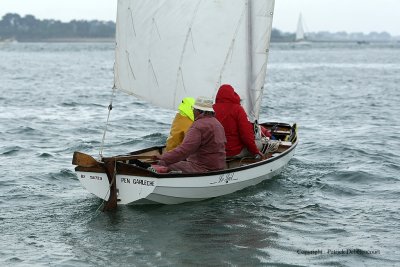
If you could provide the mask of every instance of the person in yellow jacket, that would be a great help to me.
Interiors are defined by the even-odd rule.
[[[166,151],[172,150],[182,143],[183,140],[186,133],[194,121],[193,106],[195,102],[195,98],[187,97],[182,100],[182,102],[178,108],[178,112],[175,117],[172,123],[169,136],[166,143]]]

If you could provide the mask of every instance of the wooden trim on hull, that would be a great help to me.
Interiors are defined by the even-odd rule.
[[[295,149],[298,143],[296,142],[289,148],[283,152],[278,155],[265,160],[260,160],[250,159],[245,162],[250,164],[238,167],[230,168],[218,171],[213,171],[205,173],[184,174],[180,173],[167,173],[165,174],[157,173],[129,164],[122,162],[117,161],[117,174],[134,175],[143,176],[147,177],[164,178],[174,178],[197,177],[209,176],[219,174],[223,174],[235,171],[235,172],[252,168],[270,163],[283,157],[291,151]],[[87,172],[104,172],[104,163],[99,162],[99,164],[95,166],[89,167],[77,166],[74,171]],[[143,150],[137,151],[134,153],[142,153],[157,150],[160,148],[158,147],[153,147]]]
[[[216,174],[209,176],[186,177],[186,179],[179,179],[182,177],[175,177],[163,179],[152,177],[146,177],[129,174],[117,174],[116,180],[118,191],[118,204],[124,205],[149,204],[177,204],[194,201],[200,201],[233,193],[255,185],[265,180],[270,179],[280,173],[287,164],[294,154],[294,149],[283,157],[280,157],[280,161],[274,161],[270,163],[267,170],[263,165],[237,172],[234,171],[223,174]],[[107,201],[109,197],[106,193],[109,184],[107,178],[106,174],[83,172],[78,172],[78,176],[88,191]],[[98,179],[101,175],[100,181],[90,180],[91,175]]]
[[[164,153],[165,146],[157,146],[136,151],[127,154],[104,158],[99,162],[89,155],[78,152],[74,152],[73,164],[78,165],[75,169],[79,174],[79,180],[88,190],[106,201],[103,210],[114,210],[118,204],[148,204],[152,203],[171,204],[176,204],[193,201],[198,201],[229,194],[259,183],[276,175],[282,170],[293,156],[298,143],[296,125],[291,126],[287,124],[276,123],[261,124],[274,131],[274,135],[281,140],[286,140],[290,142],[282,142],[277,150],[269,154],[268,158],[263,160],[251,158],[233,159],[227,159],[227,169],[202,173],[185,174],[181,173],[157,173],[151,168],[147,168],[153,161],[154,156]],[[138,158],[147,160],[147,165],[137,161]],[[181,178],[187,179],[183,185]],[[90,179],[98,179],[98,181]]]

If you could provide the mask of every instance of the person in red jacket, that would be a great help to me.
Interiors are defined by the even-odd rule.
[[[256,146],[253,126],[249,121],[246,113],[240,102],[240,98],[231,85],[225,84],[219,87],[219,89],[217,93],[215,103],[213,106],[217,120],[223,125],[227,141],[225,149],[226,149],[226,156],[229,157],[260,156],[264,159],[264,156]]]

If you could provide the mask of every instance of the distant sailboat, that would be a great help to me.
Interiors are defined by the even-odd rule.
[[[302,14],[300,13],[298,21],[296,33],[295,38],[295,42],[304,42],[306,40],[304,30]]]

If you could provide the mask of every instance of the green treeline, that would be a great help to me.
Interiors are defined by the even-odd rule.
[[[70,39],[93,38],[114,38],[115,34],[115,23],[111,21],[106,22],[94,20],[93,21],[75,20],[65,23],[58,20],[49,19],[39,20],[32,15],[27,15],[23,17],[17,14],[7,13],[9,14],[5,14],[0,22],[0,40],[13,39],[19,41],[35,41],[57,39]]]
[[[115,36],[115,23],[111,21],[102,21],[94,20],[90,21],[82,20],[74,20],[65,23],[58,20],[49,19],[41,20],[36,19],[33,15],[27,15],[23,17],[17,14],[7,13],[0,22],[0,40],[15,40],[20,42],[39,41],[64,40],[97,39],[101,38],[106,39],[113,39]],[[273,29],[271,37],[271,41],[290,41],[294,39],[294,34],[283,33],[276,29]]]
[[[4,15],[0,22],[0,41],[9,40],[15,40],[20,42],[51,41],[79,41],[85,39],[102,39],[113,40],[115,37],[115,23],[112,21],[102,21],[94,20],[90,21],[82,20],[73,20],[69,22],[62,22],[58,20],[51,19],[39,20],[32,15],[27,15],[23,17],[17,14],[8,13]],[[400,41],[400,36],[392,37],[388,32],[372,32],[368,34],[360,33],[348,33],[343,31],[333,33],[324,31],[322,32],[307,32],[305,37],[307,41],[318,42],[324,42],[328,41],[332,42],[358,42],[362,41],[371,42],[394,41]],[[293,42],[296,34],[292,33],[283,32],[277,29],[272,29],[271,38],[271,42]]]
[[[293,33],[285,33],[280,31],[280,30],[273,28],[271,34],[271,42],[291,42],[295,40],[295,34]]]

